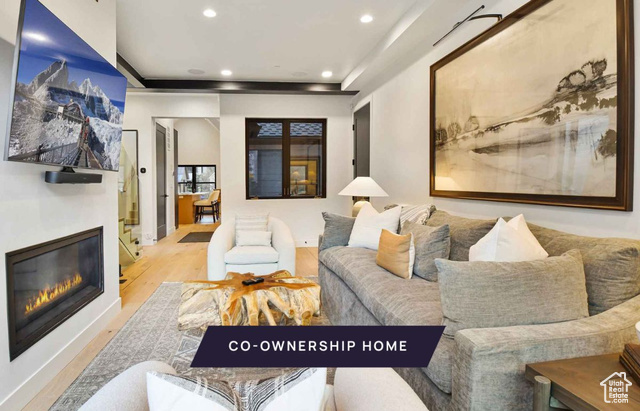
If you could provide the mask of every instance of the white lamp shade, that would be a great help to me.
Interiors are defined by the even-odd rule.
[[[363,197],[386,197],[389,195],[370,177],[357,177],[338,194],[342,196]]]

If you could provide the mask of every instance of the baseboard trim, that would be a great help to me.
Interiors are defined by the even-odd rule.
[[[121,309],[121,298],[119,297],[93,321],[88,325],[50,359],[37,370],[23,383],[4,399],[0,404],[0,411],[10,411],[22,409],[60,372],[69,364],[106,325]]]

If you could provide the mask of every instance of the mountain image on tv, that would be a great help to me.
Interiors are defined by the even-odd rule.
[[[96,169],[117,170],[119,165],[126,80],[118,71],[37,0],[26,0],[14,97],[14,102],[7,157],[11,160]]]

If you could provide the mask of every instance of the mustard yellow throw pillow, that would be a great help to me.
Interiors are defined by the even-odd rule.
[[[415,257],[415,251],[412,234],[402,235],[395,234],[388,230],[383,229],[380,237],[376,261],[377,265],[402,278],[410,279],[412,275]]]

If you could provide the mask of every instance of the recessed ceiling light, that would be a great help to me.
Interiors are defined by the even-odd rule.
[[[48,38],[46,36],[39,33],[31,32],[27,32],[26,34],[25,32],[25,37],[27,37],[33,40],[41,42],[47,42],[48,40]]]
[[[203,15],[206,17],[211,18],[215,17],[218,14],[212,9],[207,9],[203,11]]]
[[[224,76],[231,76],[233,74],[231,70],[225,70],[227,69],[223,70],[222,69],[221,74]]]
[[[333,73],[330,71],[326,71],[322,72],[322,77],[327,78],[328,78],[332,77]]]
[[[363,15],[360,19],[361,22],[364,23],[369,23],[373,21],[373,17],[372,16],[367,14],[368,15]]]
[[[190,69],[187,71],[191,74],[197,75],[201,75],[205,73],[205,71],[200,69]]]

